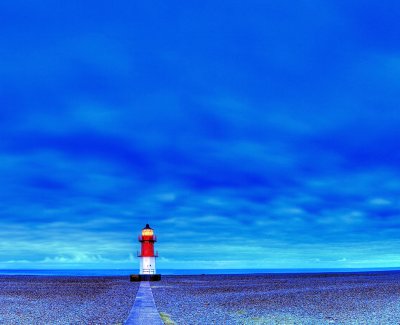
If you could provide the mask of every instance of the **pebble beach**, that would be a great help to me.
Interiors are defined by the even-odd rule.
[[[171,320],[178,324],[313,324],[317,325],[326,324],[376,324],[383,325],[400,324],[400,272],[377,272],[373,273],[297,274],[247,275],[215,275],[193,276],[165,276],[160,283],[152,283],[153,293],[159,311],[167,314]]]
[[[372,272],[366,273],[285,274],[163,276],[162,281],[150,283],[158,310],[168,322],[183,325],[206,324],[358,324],[400,324],[400,272]],[[139,283],[131,283],[126,276],[120,277],[18,276],[0,276],[0,324],[122,324],[127,317],[133,304]]]
[[[133,304],[138,287],[138,283],[130,283],[128,277],[101,277],[37,276],[0,276],[0,324],[14,325],[53,324],[122,324],[127,317]]]

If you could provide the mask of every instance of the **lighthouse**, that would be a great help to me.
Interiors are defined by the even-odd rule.
[[[137,254],[139,258],[140,262],[140,270],[138,275],[131,275],[130,277],[131,281],[158,281],[161,279],[161,275],[156,273],[156,258],[158,257],[158,253],[155,253],[154,248],[154,243],[158,240],[154,233],[154,230],[147,224],[142,230],[138,237],[141,247],[140,253]]]

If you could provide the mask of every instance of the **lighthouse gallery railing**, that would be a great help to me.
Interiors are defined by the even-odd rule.
[[[158,257],[158,251],[155,252],[153,257]],[[142,257],[142,256],[139,252],[138,250],[137,252],[137,257]]]
[[[157,240],[157,239],[156,235],[152,235],[151,237],[154,237],[151,239],[146,239],[146,241],[156,242]],[[143,241],[143,237],[144,236],[140,235],[139,234],[138,239],[140,242]],[[146,236],[146,237],[150,237],[151,236]]]

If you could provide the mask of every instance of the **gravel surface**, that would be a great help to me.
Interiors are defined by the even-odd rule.
[[[138,287],[138,283],[130,283],[128,277],[81,277],[47,276],[0,276],[0,324],[108,324],[120,324],[126,319],[133,304]]]
[[[155,282],[151,284],[155,301],[159,311],[170,315],[171,319],[177,324],[191,325],[200,324],[303,324],[400,324],[400,272],[372,272],[366,273],[307,274],[246,275],[164,276],[160,282]]]

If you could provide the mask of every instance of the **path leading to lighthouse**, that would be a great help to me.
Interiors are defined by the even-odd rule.
[[[128,317],[124,324],[125,325],[162,325],[164,324],[160,317],[159,313],[156,307],[149,281],[142,281],[137,292],[134,304]]]

